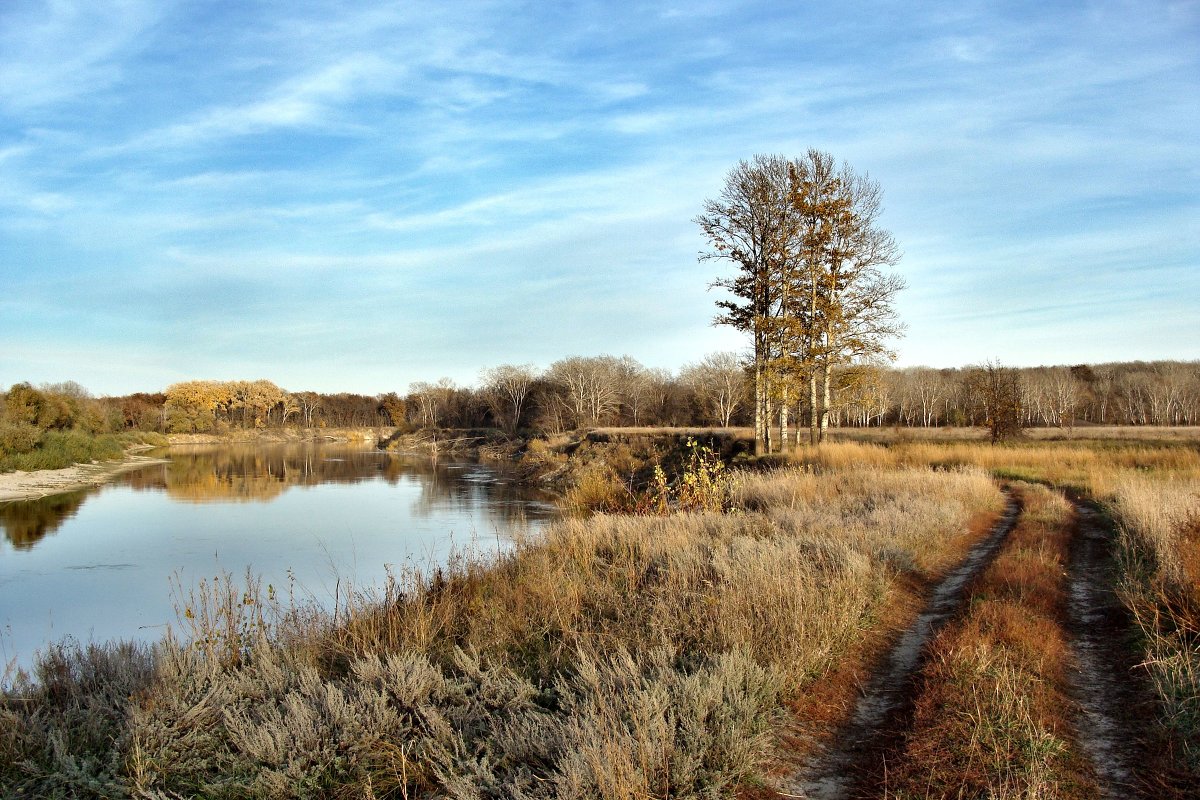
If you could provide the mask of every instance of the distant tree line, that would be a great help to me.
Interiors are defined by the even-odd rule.
[[[714,353],[677,371],[647,367],[627,356],[572,356],[541,370],[529,365],[503,365],[482,371],[476,386],[462,386],[449,379],[411,384],[407,392],[372,395],[285,390],[269,381],[188,381],[169,386],[162,392],[95,398],[79,384],[14,385],[0,395],[0,450],[26,450],[44,431],[199,433],[286,427],[366,427],[499,429],[509,433],[553,434],[596,426],[746,426],[754,422],[754,361],[734,353]],[[1134,425],[1200,425],[1200,362],[1156,361],[1003,369],[988,365],[949,369],[844,365],[831,371],[829,400],[818,398],[833,427],[939,427],[950,426],[1069,427],[1079,424]],[[806,418],[812,411],[802,393],[789,408],[794,418]]]
[[[1014,368],[1013,411],[1023,427],[1070,427],[1078,423],[1116,425],[1200,425],[1200,361],[1143,361],[1087,365]],[[836,423],[843,426],[896,425],[913,427],[986,425],[987,409],[977,383],[981,367],[942,369],[917,367],[902,369],[869,369],[864,379],[855,382],[843,398]]]

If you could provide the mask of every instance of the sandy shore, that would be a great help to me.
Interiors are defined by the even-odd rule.
[[[110,480],[116,475],[153,464],[166,463],[164,459],[131,454],[119,461],[110,461],[76,465],[63,469],[26,472],[19,471],[0,473],[0,502],[38,498],[100,485]]]

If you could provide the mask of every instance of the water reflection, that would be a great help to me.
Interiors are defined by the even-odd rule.
[[[153,465],[118,477],[114,483],[140,491],[163,492],[174,501],[188,503],[270,503],[291,489],[329,484],[350,484],[380,480],[392,486],[412,481],[420,490],[412,498],[409,514],[426,517],[440,513],[447,508],[467,509],[486,505],[492,515],[511,525],[525,522],[532,510],[538,517],[553,515],[553,496],[516,483],[502,468],[471,463],[438,461],[346,446],[317,444],[257,446],[245,445],[176,448],[156,454],[170,459],[167,463]],[[88,497],[102,489],[98,487],[34,500],[0,503],[0,526],[13,549],[29,550],[42,538],[57,531],[65,521],[75,516]]]
[[[517,536],[532,531],[557,514],[550,497],[529,490],[491,466],[401,457],[384,452],[331,445],[214,448],[170,451],[169,461],[129,473],[104,487],[31,501],[0,504],[0,669],[15,655],[27,666],[34,650],[69,634],[80,641],[134,638],[153,641],[175,617],[168,578],[178,574],[181,586],[226,570],[237,575],[249,570],[271,585],[295,587],[300,597],[327,604],[340,588],[382,586],[393,568],[426,570],[440,565],[463,547],[485,553],[504,551]]]
[[[86,489],[31,501],[0,503],[0,525],[3,529],[5,537],[15,550],[29,550],[42,538],[57,531],[66,520],[74,517],[90,492]]]

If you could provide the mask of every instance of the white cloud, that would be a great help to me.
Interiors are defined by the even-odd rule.
[[[389,92],[403,80],[408,71],[372,54],[355,54],[309,73],[294,77],[267,91],[266,97],[240,104],[221,106],[203,111],[188,120],[145,133],[123,146],[104,151],[108,156],[123,150],[210,144],[219,138],[258,133],[283,128],[317,127],[334,123],[333,117],[340,106],[365,95]]]

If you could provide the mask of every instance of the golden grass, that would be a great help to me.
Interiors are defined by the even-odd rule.
[[[972,464],[999,476],[1048,483],[1096,499],[1111,511],[1120,530],[1117,546],[1120,596],[1136,621],[1142,635],[1141,654],[1159,698],[1163,723],[1171,733],[1185,765],[1200,776],[1200,651],[1200,449],[1197,445],[1197,429],[1159,429],[1103,431],[1115,437],[1066,442],[1037,440],[997,446],[958,441],[922,441],[904,437],[890,445],[860,441],[828,444],[798,451],[790,458],[815,471],[835,471],[866,464],[881,469],[923,465],[939,468]],[[1013,584],[1032,587],[1030,574]]]
[[[1023,429],[1024,439],[1036,442],[1045,441],[1129,440],[1142,441],[1200,441],[1200,426],[1104,426],[1087,424],[1070,428],[1040,427]],[[987,441],[991,438],[988,429],[981,427],[892,427],[877,428],[840,428],[829,431],[832,441],[853,441],[892,444],[908,441]]]
[[[987,443],[915,441],[900,442],[889,446],[867,442],[838,442],[801,448],[788,455],[791,462],[819,470],[839,470],[857,466],[871,466],[879,468],[914,467],[946,468],[972,466],[984,469],[1004,477],[1049,483],[1080,490],[1100,499],[1110,499],[1119,484],[1130,474],[1146,474],[1200,479],[1200,447],[1194,442],[1148,444],[1132,441],[1052,442],[1031,442],[997,445]]]
[[[1183,754],[1183,760],[1196,775],[1200,775],[1200,642],[1200,478],[1161,479],[1142,475],[1129,475],[1117,485],[1112,504],[1120,531],[1119,558],[1122,567],[1121,596],[1135,617],[1143,637],[1144,660],[1162,704],[1163,721],[1173,733]]]
[[[405,585],[401,591],[422,601],[392,604],[386,614],[356,613],[328,644],[349,655],[405,646],[429,648],[444,640],[488,650],[519,650],[551,669],[568,662],[575,652],[604,652],[617,644],[641,651],[665,645],[722,649],[746,647],[766,662],[779,665],[794,683],[831,660],[846,637],[852,637],[886,592],[890,576],[913,570],[935,573],[954,561],[966,544],[967,524],[974,514],[1000,508],[1000,494],[981,472],[861,471],[822,477],[801,470],[740,476],[730,493],[736,513],[677,514],[663,517],[604,515],[558,522],[541,540],[524,544],[517,555],[493,567],[463,563],[450,581]]]

